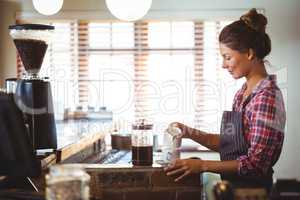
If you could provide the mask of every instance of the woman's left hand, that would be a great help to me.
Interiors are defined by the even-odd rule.
[[[206,171],[203,169],[205,169],[203,160],[199,159],[178,159],[168,165],[164,170],[166,172],[167,176],[176,176],[175,181],[175,182],[179,181],[187,176],[191,175],[192,174],[203,172]]]

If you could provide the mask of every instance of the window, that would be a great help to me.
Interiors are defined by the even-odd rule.
[[[115,120],[125,120],[131,122],[140,119],[149,119],[162,127],[173,121],[180,121],[209,132],[219,132],[222,110],[230,110],[234,94],[241,85],[241,81],[235,81],[221,68],[222,60],[219,54],[217,37],[220,31],[228,22],[224,21],[165,21],[129,23],[89,21],[67,21],[62,22],[54,22],[55,28],[55,35],[53,43],[49,47],[43,66],[43,75],[49,76],[52,83],[56,112],[61,112],[65,108],[75,105],[91,106],[96,108],[103,107],[113,111]],[[19,62],[19,74],[21,72]]]
[[[195,25],[193,22],[150,22],[148,25],[148,34],[149,38],[148,43],[149,47],[148,72],[148,77],[152,91],[150,91],[151,100],[150,98],[151,111],[150,116],[158,123],[163,123],[167,124],[175,120],[192,124],[194,116],[193,99],[191,93],[194,87],[194,59],[196,51],[194,39]]]
[[[77,72],[77,55],[78,49],[72,47],[76,46],[77,40],[76,30],[77,24],[72,22],[69,23],[65,22],[63,23],[52,23],[56,27],[53,38],[53,41],[48,48],[48,51],[45,56],[43,66],[40,73],[43,77],[49,77],[50,81],[51,81],[52,91],[54,98],[55,111],[58,112],[63,109],[71,107],[72,105],[76,105],[78,93]]]
[[[102,106],[106,107],[110,110],[112,110],[116,119],[125,119],[133,121],[134,112],[134,106],[133,102],[134,90],[133,84],[134,76],[134,25],[131,23],[89,23],[88,26],[89,39],[88,46],[88,77],[89,83],[87,103],[91,106],[96,107]]]

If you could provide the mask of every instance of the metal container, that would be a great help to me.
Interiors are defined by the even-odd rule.
[[[129,134],[111,134],[111,145],[112,149],[125,150],[131,150],[131,135]]]

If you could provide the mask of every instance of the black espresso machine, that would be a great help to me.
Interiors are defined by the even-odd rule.
[[[39,76],[39,74],[48,45],[54,30],[54,26],[38,24],[23,24],[21,25],[15,25],[9,26],[11,36],[17,49],[19,55],[25,69],[25,73],[20,80],[19,78],[17,81],[14,97],[16,103],[23,113],[24,121],[29,133],[34,150],[47,149],[57,149],[57,139],[53,105],[50,82]]]

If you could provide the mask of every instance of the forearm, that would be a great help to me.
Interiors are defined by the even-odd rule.
[[[188,131],[189,138],[195,141],[211,150],[219,152],[220,136],[219,134],[214,134],[206,133],[202,131],[196,129],[190,128]]]
[[[223,173],[238,173],[239,160],[223,161],[211,161],[203,160],[203,166],[202,164],[203,170],[203,172]]]

